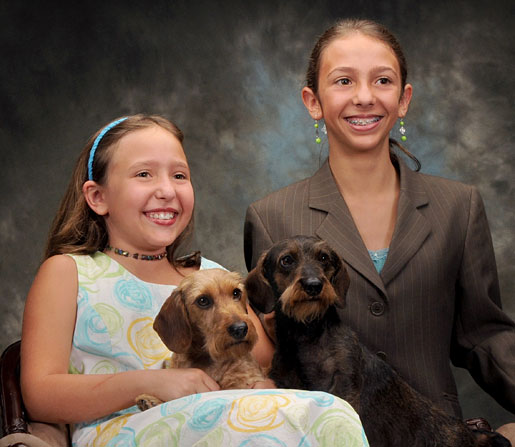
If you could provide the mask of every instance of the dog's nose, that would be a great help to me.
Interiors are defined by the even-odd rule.
[[[237,340],[241,340],[244,339],[247,334],[248,330],[248,325],[244,322],[237,322],[228,327],[227,329],[229,333],[233,338]]]
[[[323,285],[321,280],[319,278],[313,277],[309,277],[301,280],[301,283],[305,292],[311,296],[315,296],[319,294],[322,290]]]

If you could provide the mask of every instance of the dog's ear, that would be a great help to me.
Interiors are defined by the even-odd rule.
[[[350,279],[346,268],[343,262],[339,256],[334,252],[332,254],[332,261],[335,271],[331,278],[331,283],[335,291],[338,296],[338,306],[344,308],[346,299],[345,301],[346,296],[350,283]]]
[[[154,321],[153,327],[169,350],[176,353],[186,353],[192,342],[192,332],[181,291],[178,287],[165,302]]]
[[[266,314],[272,312],[275,306],[276,299],[274,291],[268,280],[264,277],[264,263],[266,254],[263,254],[259,260],[255,268],[250,271],[245,281],[245,286],[250,304],[261,312]]]

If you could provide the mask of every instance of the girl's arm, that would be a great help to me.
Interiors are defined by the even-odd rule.
[[[258,335],[258,341],[252,350],[252,354],[262,368],[266,371],[270,368],[275,349],[275,347],[273,343],[267,335],[258,316],[255,313],[250,305],[247,305],[248,314],[251,320],[256,328]]]
[[[115,374],[97,375],[68,374],[69,360],[76,317],[76,303],[78,288],[76,264],[70,256],[59,255],[48,259],[42,265],[28,294],[23,321],[21,359],[21,383],[24,402],[31,418],[35,420],[66,423],[92,420],[133,405],[137,396],[144,393],[153,395],[164,401],[199,392],[205,392],[219,389],[218,384],[204,372],[194,369],[137,370]]]
[[[262,325],[260,320],[253,310],[250,305],[247,305],[248,313],[252,321],[256,328],[258,335],[258,340],[252,351],[252,355],[257,361],[261,367],[266,377],[270,369],[275,349],[275,347],[273,343],[267,335]],[[275,384],[271,379],[267,378],[265,380],[254,384],[252,388],[259,389],[267,389],[276,388]]]

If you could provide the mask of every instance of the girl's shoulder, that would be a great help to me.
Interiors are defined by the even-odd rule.
[[[415,174],[419,180],[419,184],[423,185],[423,189],[431,196],[446,197],[457,197],[463,200],[470,197],[475,194],[478,194],[477,187],[460,181],[448,178],[430,174],[417,172]]]
[[[76,264],[70,256],[62,254],[58,254],[50,257],[45,260],[40,266],[39,273],[46,274],[57,274],[55,275],[64,274],[76,274],[77,269]]]
[[[443,185],[448,185],[460,189],[468,189],[472,187],[472,185],[463,182],[458,180],[429,173],[419,172],[415,172],[414,174],[423,180],[426,184]]]
[[[439,198],[443,199],[453,197],[462,200],[470,197],[478,191],[475,186],[453,179],[429,173],[425,173],[420,171],[414,171],[399,159],[398,165],[400,169],[401,190],[407,191],[412,194],[425,194],[430,198]]]
[[[72,253],[64,255],[74,262],[79,273],[79,276],[84,275],[88,276],[93,273],[97,273],[100,271],[104,272],[113,269],[117,272],[123,271],[123,267],[103,252],[98,251],[91,254],[74,254]]]
[[[216,262],[203,257],[201,257],[201,260],[200,269],[208,269],[217,268],[225,270],[227,270],[226,268]]]
[[[45,260],[41,265],[31,287],[27,300],[33,301],[38,298],[36,301],[40,301],[38,297],[43,297],[42,301],[59,300],[67,301],[70,296],[76,296],[77,286],[77,267],[73,259],[65,255],[55,255]]]
[[[96,252],[88,255],[76,254],[59,255],[55,257],[68,258],[64,262],[75,268],[75,276],[78,272],[79,279],[93,279],[108,278],[115,279],[120,276],[129,277],[137,281],[143,282],[160,286],[160,284],[149,283],[139,278],[103,252]],[[191,273],[199,269],[207,269],[218,268],[226,270],[225,267],[214,261],[201,256],[199,251],[182,258],[181,262],[179,263],[181,271],[186,274]],[[164,288],[169,286],[163,284]]]

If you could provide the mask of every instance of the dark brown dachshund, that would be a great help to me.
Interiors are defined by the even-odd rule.
[[[153,326],[164,343],[173,353],[170,363],[171,368],[198,368],[203,370],[217,382],[222,389],[252,388],[256,383],[266,380],[259,366],[250,353],[257,340],[257,332],[247,313],[247,297],[243,281],[238,273],[217,269],[198,270],[184,279],[165,302],[157,316]],[[138,406],[143,410],[161,403],[160,399],[147,395],[137,397]]]
[[[278,387],[325,391],[338,396],[349,402],[359,414],[371,446],[436,446],[440,447],[477,446],[510,446],[510,442],[497,433],[488,431],[471,431],[464,422],[446,414],[408,385],[390,366],[359,343],[355,333],[340,320],[338,309],[344,307],[349,278],[341,259],[324,241],[311,237],[298,236],[277,243],[261,256],[255,269],[250,272],[245,283],[251,304],[264,313],[275,312],[276,351],[269,376]]]

